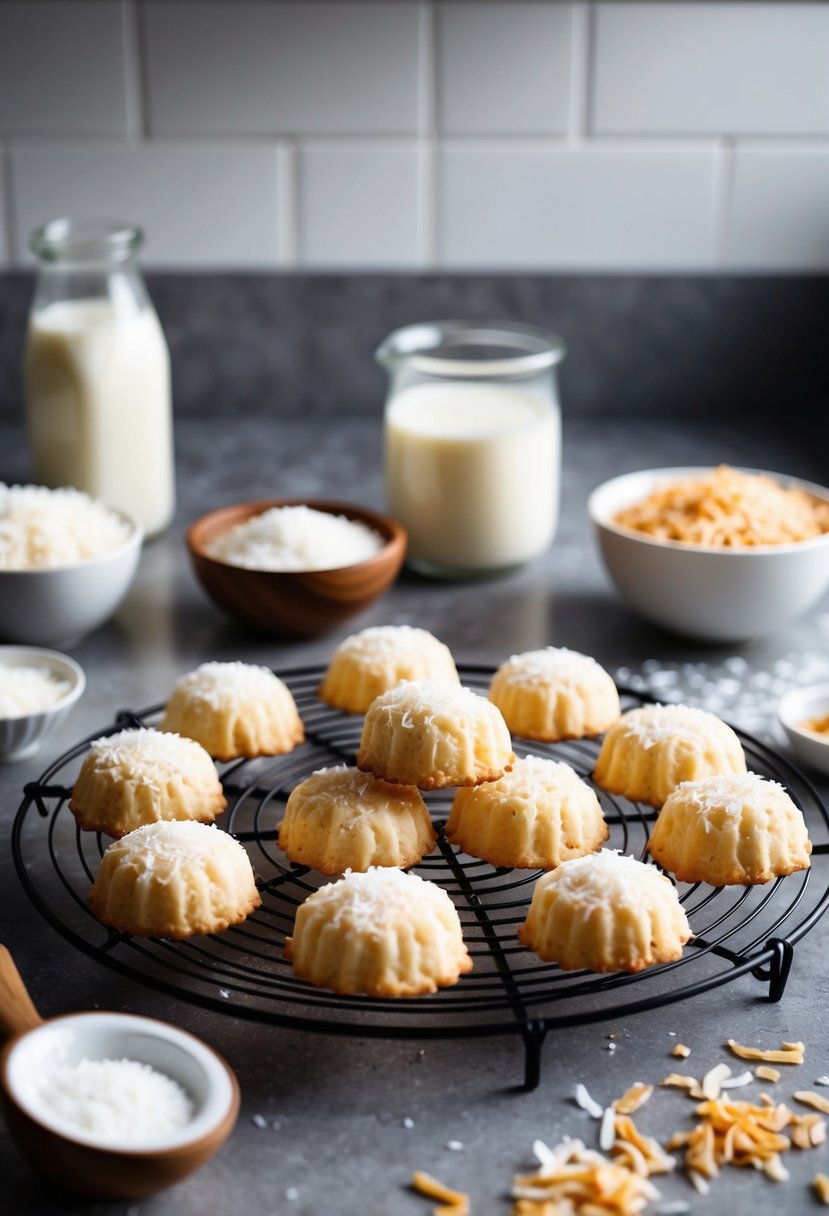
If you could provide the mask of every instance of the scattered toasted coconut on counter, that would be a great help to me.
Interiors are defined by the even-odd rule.
[[[700,1090],[699,1082],[692,1076],[675,1073],[671,1073],[660,1082],[661,1087],[672,1087],[685,1089],[689,1091]],[[701,1091],[697,1096],[702,1096]]]
[[[687,1058],[691,1053],[691,1049],[683,1044],[677,1044],[673,1047],[672,1056],[680,1058]]]
[[[660,1193],[647,1177],[611,1160],[594,1150],[587,1149],[581,1140],[569,1140],[552,1150],[538,1140],[533,1148],[541,1164],[537,1172],[530,1175],[516,1175],[513,1181],[512,1196],[516,1201],[511,1216],[556,1216],[560,1213],[589,1213],[593,1216],[638,1216],[650,1202],[660,1199]]]
[[[727,1045],[732,1052],[741,1059],[750,1060],[759,1060],[767,1063],[800,1064],[804,1062],[805,1045],[801,1042],[784,1042],[781,1049],[766,1050],[738,1044],[732,1039],[727,1039]]]
[[[811,1106],[825,1114],[829,1114],[829,1099],[819,1094],[812,1091],[798,1091],[793,1094],[795,1100],[804,1104]]]
[[[818,1173],[812,1181],[812,1186],[819,1201],[824,1205],[829,1206],[829,1177],[822,1173]]]
[[[449,1188],[427,1173],[417,1170],[412,1177],[410,1185],[418,1194],[430,1199],[436,1200],[438,1205],[433,1210],[433,1216],[468,1216],[470,1209],[469,1197],[466,1193]]]
[[[618,1115],[629,1115],[635,1113],[651,1096],[655,1087],[638,1082],[628,1090],[622,1096],[613,1103],[613,1107]]]
[[[772,1082],[776,1082],[780,1080],[781,1074],[779,1070],[765,1065],[759,1065],[755,1071],[755,1075],[758,1080],[763,1080]]]
[[[600,1119],[604,1112],[604,1108],[595,1101],[582,1083],[578,1083],[575,1087],[573,1096],[576,1104],[581,1109],[585,1111],[594,1118]]]

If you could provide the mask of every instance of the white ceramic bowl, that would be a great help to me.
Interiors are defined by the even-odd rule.
[[[86,682],[83,670],[72,658],[54,651],[24,646],[0,646],[0,667],[38,667],[69,685],[69,691],[56,703],[41,711],[10,718],[0,717],[0,762],[22,759],[35,753],[43,741],[54,732],[67,716],[84,691]]]
[[[104,554],[70,566],[28,570],[0,570],[0,641],[51,646],[72,644],[97,628],[110,618],[127,592],[137,569],[143,536],[142,529],[122,513],[118,512],[130,528],[129,537],[123,545]]]
[[[798,758],[819,771],[829,774],[829,735],[822,735],[804,728],[801,724],[806,720],[822,717],[829,714],[829,683],[792,690],[782,699],[778,708],[778,716],[793,749]]]
[[[645,498],[653,490],[711,471],[709,467],[683,467],[646,470],[617,477],[600,485],[589,497],[588,508],[607,570],[625,601],[647,618],[676,633],[711,641],[738,642],[762,636],[811,608],[829,585],[829,533],[808,541],[738,550],[659,540],[616,525],[613,518],[623,508]],[[829,503],[829,489],[779,474],[770,475],[786,488],[799,488]]]

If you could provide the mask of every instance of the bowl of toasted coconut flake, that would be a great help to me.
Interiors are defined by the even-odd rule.
[[[675,633],[708,641],[737,642],[763,636],[810,609],[829,587],[829,489],[782,474],[722,467],[714,468],[684,467],[652,469],[622,475],[600,485],[590,496],[588,507],[606,569],[623,599],[643,616]]]

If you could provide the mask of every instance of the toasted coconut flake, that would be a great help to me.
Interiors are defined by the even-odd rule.
[[[741,1059],[750,1060],[759,1060],[767,1063],[800,1064],[804,1062],[805,1045],[801,1042],[784,1042],[780,1050],[765,1050],[739,1044],[732,1039],[727,1039],[727,1045],[732,1052]]]
[[[687,1058],[691,1053],[691,1049],[685,1045],[680,1043],[675,1045],[672,1051],[672,1056],[680,1058]]]
[[[702,1175],[693,1170],[688,1170],[689,1179],[697,1192],[703,1195],[710,1194],[710,1185]]]
[[[754,1072],[757,1079],[773,1082],[779,1081],[781,1074],[779,1070],[765,1065],[759,1065]]]
[[[744,1087],[749,1084],[754,1080],[754,1076],[750,1070],[746,1070],[739,1074],[730,1076],[722,1080],[720,1087],[722,1091],[726,1091]]]
[[[732,1076],[730,1067],[724,1063],[720,1063],[708,1071],[702,1079],[701,1087],[703,1097],[709,1100],[715,1100],[719,1098],[723,1081]]]
[[[605,1109],[600,1126],[599,1137],[599,1147],[605,1153],[610,1152],[616,1137],[615,1124],[615,1109],[611,1106]]]
[[[659,1193],[646,1176],[640,1176],[618,1161],[610,1161],[595,1151],[586,1149],[581,1141],[569,1141],[553,1150],[547,1150],[546,1159],[560,1162],[557,1174],[551,1174],[547,1168],[535,1175],[514,1177],[512,1193],[515,1203],[512,1216],[558,1216],[563,1213],[582,1216],[636,1216],[651,1202],[659,1198]]]
[[[574,1099],[577,1105],[593,1117],[598,1119],[602,1117],[604,1110],[591,1096],[586,1088],[581,1082],[575,1085],[574,1095]]]
[[[777,1182],[784,1182],[788,1180],[790,1176],[783,1164],[779,1155],[775,1154],[765,1162],[764,1171],[767,1177]]]
[[[699,1083],[695,1077],[676,1073],[671,1073],[660,1082],[660,1086],[682,1088],[690,1091],[698,1088]]]
[[[813,1091],[796,1091],[793,1096],[796,1101],[814,1108],[825,1114],[829,1114],[829,1099]]]
[[[818,1173],[812,1181],[812,1186],[819,1201],[824,1205],[829,1206],[829,1178],[826,1174]]]
[[[638,1130],[630,1116],[616,1116],[615,1123],[616,1140],[613,1151],[625,1152],[631,1147],[636,1149],[643,1159],[648,1175],[671,1172],[675,1168],[676,1162],[674,1158],[668,1155],[654,1138],[645,1135]]]
[[[427,1198],[438,1201],[438,1205],[433,1208],[433,1216],[468,1216],[470,1207],[469,1196],[465,1193],[449,1188],[427,1173],[417,1170],[413,1175],[410,1184],[413,1190]]]
[[[636,1111],[649,1100],[653,1092],[654,1086],[638,1082],[612,1104],[618,1115],[630,1115]]]

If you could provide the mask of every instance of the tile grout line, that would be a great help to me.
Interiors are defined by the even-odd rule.
[[[295,141],[291,139],[280,139],[274,148],[277,161],[276,218],[276,231],[277,241],[276,258],[278,266],[283,269],[296,269],[299,264],[299,195],[298,164],[299,152]]]
[[[122,43],[124,62],[124,88],[127,144],[138,145],[145,141],[148,129],[148,99],[144,86],[146,77],[143,68],[143,42],[138,0],[122,0],[121,6],[122,24]]]
[[[592,55],[593,33],[593,18],[592,5],[584,0],[580,0],[572,6],[570,49],[570,83],[568,103],[568,118],[567,141],[573,146],[577,146],[587,140],[589,134],[591,104],[590,100],[593,69]]]
[[[721,269],[726,266],[733,208],[736,165],[736,140],[731,135],[718,139],[714,157],[713,204],[714,214],[714,225],[712,258],[714,269]]]
[[[438,72],[437,17],[434,0],[422,0],[419,13],[418,78],[418,126],[419,138],[417,172],[418,185],[417,216],[418,263],[423,268],[434,267],[437,263],[438,236],[437,227],[437,154]]]

